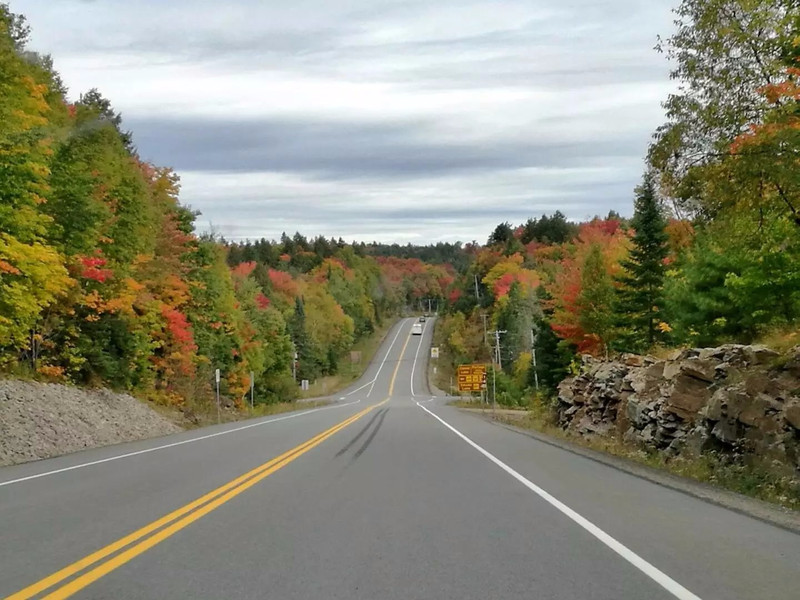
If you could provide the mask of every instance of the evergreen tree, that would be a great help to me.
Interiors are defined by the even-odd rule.
[[[507,244],[513,237],[513,230],[511,226],[507,221],[498,225],[491,234],[487,242],[487,246],[503,245]]]
[[[535,345],[536,357],[536,368],[529,371],[527,384],[530,389],[535,388],[537,376],[540,389],[552,394],[556,392],[559,383],[567,376],[570,364],[575,354],[573,346],[566,340],[561,340],[556,334],[547,320],[540,318],[535,321],[536,329]]]
[[[637,189],[634,216],[631,222],[634,232],[629,258],[622,263],[624,271],[619,280],[617,315],[621,319],[620,328],[624,333],[620,341],[624,349],[639,351],[654,343],[658,332],[659,312],[663,302],[664,277],[666,268],[664,261],[668,254],[668,236],[665,230],[666,222],[658,202],[652,173],[647,172],[641,185]]]

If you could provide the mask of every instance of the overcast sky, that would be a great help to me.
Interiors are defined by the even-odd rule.
[[[144,0],[11,0],[11,9],[26,15],[33,30],[32,49],[51,54],[73,98],[96,86],[122,114],[143,159],[175,168],[181,176],[183,202],[202,212],[196,225],[203,231],[211,227],[229,239],[278,237],[282,231],[356,239],[421,243],[484,240],[498,222],[517,222],[559,209],[574,220],[614,210],[630,215],[633,188],[640,178],[651,133],[664,120],[660,103],[671,89],[666,60],[653,50],[657,35],[670,35],[673,0]]]

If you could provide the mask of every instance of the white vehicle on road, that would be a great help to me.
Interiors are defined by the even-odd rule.
[[[423,327],[422,324],[417,322],[412,325],[411,332],[412,335],[422,335],[423,331]]]

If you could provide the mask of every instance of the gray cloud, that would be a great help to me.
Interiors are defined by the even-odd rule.
[[[33,28],[33,49],[51,53],[73,95],[96,85],[120,110],[143,158],[176,168],[183,178],[183,201],[201,210],[200,228],[213,226],[229,237],[273,237],[283,230],[382,240],[484,239],[496,223],[560,209],[577,220],[613,209],[628,215],[650,134],[663,118],[659,104],[670,88],[665,60],[651,50],[658,34],[669,35],[673,0],[381,0],[262,2],[255,0],[87,1],[12,0],[12,9],[26,14]]]
[[[541,167],[579,167],[617,158],[641,156],[643,146],[640,137],[633,136],[566,143],[557,140],[533,138],[492,143],[463,141],[444,142],[425,136],[428,125],[424,122],[382,123],[272,119],[251,121],[132,119],[125,122],[135,133],[135,142],[141,147],[144,158],[159,164],[171,165],[178,170],[203,171],[250,172],[258,171],[304,173],[320,178],[341,179],[382,176],[389,178],[415,177],[468,172],[490,172],[497,169]]]

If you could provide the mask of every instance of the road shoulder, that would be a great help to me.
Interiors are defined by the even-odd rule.
[[[677,491],[710,503],[782,528],[794,533],[800,533],[800,513],[707,484],[680,477],[624,458],[611,455],[564,440],[552,437],[537,431],[518,427],[493,419],[490,413],[485,414],[459,408],[458,411],[512,432],[525,436],[627,473],[661,486]]]

